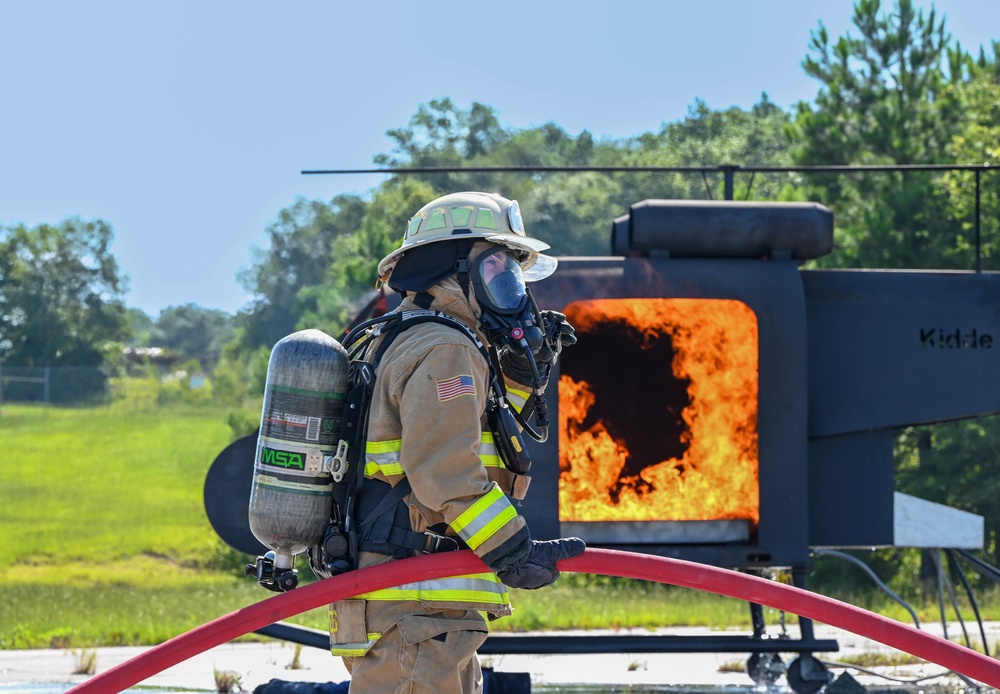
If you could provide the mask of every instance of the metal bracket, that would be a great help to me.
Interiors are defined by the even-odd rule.
[[[324,471],[329,472],[335,482],[341,482],[343,479],[348,467],[347,454],[348,456],[349,445],[347,441],[341,439],[338,443],[337,449],[334,455],[325,457],[324,462]]]

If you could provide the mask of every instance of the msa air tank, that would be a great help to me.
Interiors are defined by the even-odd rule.
[[[311,329],[293,333],[280,340],[272,350],[269,361],[249,507],[249,525],[254,536],[275,553],[274,569],[290,569],[294,562],[293,555],[303,552],[320,541],[330,519],[333,484],[343,476],[335,460],[348,381],[349,355],[338,341],[319,330]]]

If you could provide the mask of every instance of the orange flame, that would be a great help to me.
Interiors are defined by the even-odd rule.
[[[581,428],[596,398],[589,385],[564,372],[559,383],[559,443],[561,470],[559,485],[559,513],[561,521],[607,521],[747,519],[755,525],[759,519],[758,445],[758,329],[755,313],[740,301],[714,299],[633,299],[580,301],[567,306],[565,312],[582,340],[599,339],[601,324],[627,323],[642,342],[669,335],[674,349],[673,376],[688,382],[688,404],[681,413],[686,429],[680,436],[686,447],[683,457],[650,462],[635,478],[622,477],[628,450],[627,441],[613,439],[604,420],[585,429]],[[609,355],[608,369],[629,369],[629,355]],[[656,428],[656,420],[642,425]]]

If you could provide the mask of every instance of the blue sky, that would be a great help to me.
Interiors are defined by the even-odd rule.
[[[107,220],[115,229],[113,252],[130,281],[127,303],[155,317],[163,308],[190,302],[235,313],[249,300],[235,277],[251,260],[251,247],[265,245],[265,227],[298,197],[328,199],[339,193],[363,194],[381,181],[379,176],[301,176],[302,169],[369,168],[375,155],[391,150],[386,130],[405,126],[420,104],[446,96],[465,109],[475,100],[493,107],[506,127],[527,128],[554,122],[573,136],[586,129],[598,137],[620,138],[652,131],[682,118],[698,97],[715,109],[753,106],[764,92],[782,109],[814,97],[819,86],[801,70],[811,34],[823,22],[834,38],[850,30],[851,0],[509,0],[501,4],[447,0],[241,2],[98,0],[76,2],[0,0],[0,225],[56,223],[69,216]],[[1000,3],[995,0],[940,0],[932,4],[964,47],[975,50],[1000,36]]]

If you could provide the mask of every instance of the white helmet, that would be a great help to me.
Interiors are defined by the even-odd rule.
[[[436,242],[462,240],[481,240],[502,245],[518,252],[518,260],[526,281],[540,280],[552,274],[557,267],[557,259],[540,253],[550,247],[546,242],[526,236],[517,200],[509,200],[497,194],[478,192],[461,192],[443,196],[425,205],[409,220],[401,246],[381,260],[378,266],[379,277],[385,279],[408,249]]]

